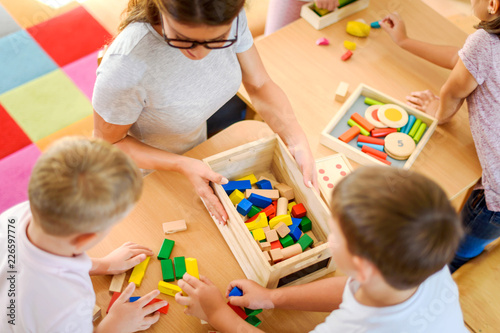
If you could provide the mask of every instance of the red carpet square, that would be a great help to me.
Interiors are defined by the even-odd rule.
[[[27,30],[41,46],[54,60],[61,67],[73,62],[98,50],[106,44],[111,42],[112,37],[107,30],[100,25],[82,6],[79,7],[52,19],[32,27]]]
[[[20,149],[32,143],[28,136],[24,132],[14,120],[6,111],[0,103],[0,122],[1,126],[0,135],[0,142],[3,142],[0,146],[0,159],[7,156]]]

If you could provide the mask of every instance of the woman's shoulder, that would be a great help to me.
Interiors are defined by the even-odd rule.
[[[481,28],[476,31],[470,35],[469,35],[467,39],[466,44],[471,43],[475,44],[482,43],[491,43],[500,45],[500,38],[495,34],[490,33],[485,30]]]
[[[150,29],[148,27],[148,23],[142,22],[135,22],[131,23],[117,35],[108,49],[107,53],[112,54],[127,55],[131,53],[139,44],[145,40],[150,33]]]

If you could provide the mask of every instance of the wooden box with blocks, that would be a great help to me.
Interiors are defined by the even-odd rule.
[[[313,9],[314,3],[308,3],[302,6],[300,16],[313,26],[315,29],[320,30],[326,27],[362,10],[367,8],[369,5],[369,0],[358,0],[354,1],[344,0],[340,0],[340,7],[333,11],[323,16],[318,15]],[[342,6],[342,3],[349,3],[344,6]]]
[[[303,177],[294,159],[282,141],[276,134],[232,149],[207,158],[203,160],[214,171],[223,175],[229,179],[238,179],[253,173],[257,178],[265,177],[287,185],[293,189],[296,204],[302,203],[307,211],[312,224],[312,232],[319,242],[318,246],[271,265],[266,257],[267,252],[263,252],[259,243],[255,240],[237,209],[222,186],[217,184],[213,185],[215,193],[221,201],[229,217],[227,226],[216,224],[246,276],[263,286],[272,288],[309,282],[334,271],[335,267],[327,242],[328,234],[328,220],[330,213],[328,208],[320,197],[318,192],[305,186],[303,181]]]
[[[436,119],[366,85],[360,84],[352,93],[323,131],[320,138],[321,143],[337,152],[345,154],[348,158],[362,165],[388,165],[405,169],[409,169],[421,152],[435,130],[438,123]],[[388,114],[395,119],[406,117],[406,125],[401,127],[396,123],[392,126],[387,126],[391,120],[383,119],[387,123],[383,124],[381,119],[373,119],[378,111],[378,117]],[[412,133],[414,127],[422,127],[421,133]],[[374,129],[367,131],[361,128],[367,124]],[[360,126],[353,119],[357,120],[364,125]],[[358,134],[350,132],[356,130]],[[411,127],[411,132],[406,129]],[[361,132],[355,128],[360,128]]]

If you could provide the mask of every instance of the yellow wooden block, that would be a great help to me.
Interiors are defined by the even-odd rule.
[[[250,180],[250,181],[253,186],[257,181],[257,179],[255,175],[254,174],[250,174],[250,175],[237,179],[237,181],[246,180]]]
[[[296,203],[297,202],[293,201],[289,203],[288,204],[288,213],[290,213],[293,207],[294,205],[295,207]]]
[[[253,221],[245,224],[250,231],[260,228],[264,228],[268,226],[269,226],[267,217],[265,213],[259,213],[258,217]]]
[[[186,268],[186,272],[191,275],[198,279],[199,279],[199,272],[198,270],[197,259],[193,258],[186,258],[185,260]]]
[[[148,265],[151,258],[152,257],[147,257],[144,261],[134,267],[134,268],[129,279],[129,283],[132,282],[137,286],[135,287],[140,287],[141,283],[143,279]]]
[[[176,285],[168,283],[163,281],[159,281],[158,286],[158,290],[162,293],[167,295],[174,296],[179,292],[182,292],[182,289]]]
[[[270,225],[271,229],[274,229],[275,226],[281,222],[283,222],[288,226],[292,225],[291,215],[280,215],[273,218],[269,221],[269,227]]]
[[[265,233],[263,229],[261,228],[259,228],[252,231],[252,234],[255,240],[259,242],[260,240],[264,240],[266,237],[265,238]]]
[[[229,196],[230,199],[234,206],[238,205],[241,200],[245,198],[245,196],[242,192],[238,190],[234,190]]]

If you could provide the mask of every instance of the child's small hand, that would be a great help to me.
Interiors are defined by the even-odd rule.
[[[381,20],[380,24],[383,29],[389,34],[392,39],[397,45],[401,46],[402,42],[407,39],[406,27],[404,22],[401,18],[398,13],[392,13]]]
[[[323,9],[327,9],[328,11],[332,11],[336,9],[339,5],[339,0],[316,0],[315,3],[318,8]]]
[[[271,300],[271,290],[263,287],[251,280],[242,279],[244,280],[235,280],[230,283],[226,292],[226,297],[228,297],[230,291],[235,287],[237,287],[242,290],[244,296],[236,297],[238,296],[229,297],[229,300],[232,305],[240,306],[252,309],[269,309],[274,308],[274,304]]]
[[[226,306],[226,303],[218,288],[207,278],[201,275],[199,280],[189,274],[185,273],[182,279],[178,281],[178,286],[189,296],[184,296],[180,293],[175,294],[175,299],[179,304],[187,306],[184,312],[189,315],[195,316],[203,320],[208,321],[212,314]]]
[[[160,313],[156,311],[167,304],[167,301],[158,302],[150,305],[146,305],[159,294],[159,290],[154,290],[132,303],[128,301],[135,289],[134,283],[130,283],[127,287],[117,299],[110,309],[109,313],[100,324],[96,332],[133,332],[145,330],[158,321],[160,317]]]
[[[413,92],[408,96],[406,97],[407,101],[407,104],[434,117],[436,116],[437,111],[439,107],[439,97],[435,95],[429,90],[424,90],[426,91]]]
[[[92,275],[118,274],[126,271],[145,260],[147,256],[155,255],[152,250],[144,246],[131,242],[127,242],[103,258],[93,258],[93,266],[90,273]]]

